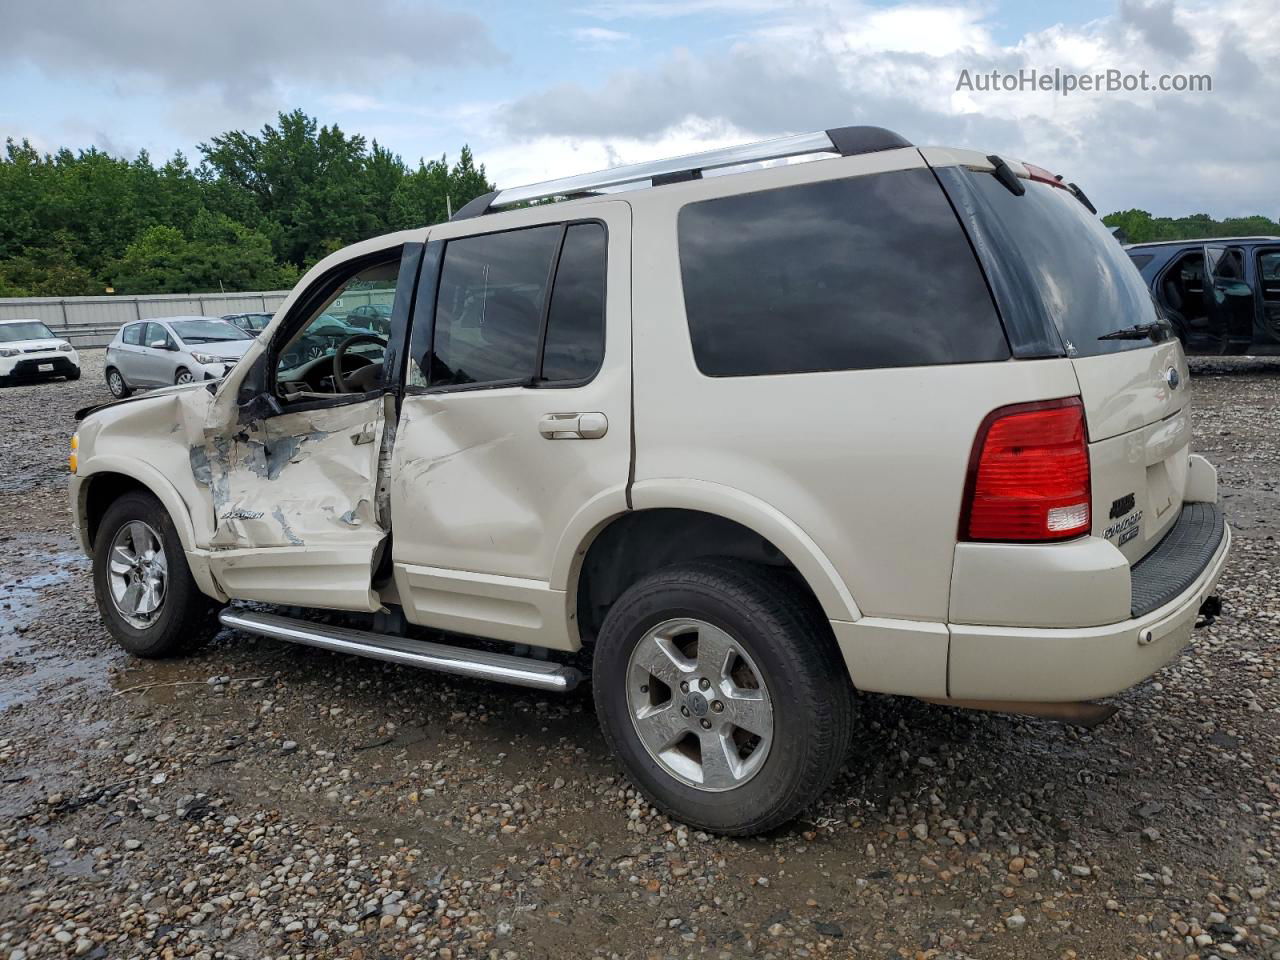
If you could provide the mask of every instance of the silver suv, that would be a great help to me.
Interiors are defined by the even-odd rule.
[[[1034,166],[963,150],[916,147],[882,128],[844,128],[497,192],[467,204],[450,222],[361,242],[313,267],[224,382],[104,407],[80,423],[70,492],[104,620],[124,648],[142,657],[176,654],[223,624],[264,636],[459,675],[565,691],[581,677],[565,655],[588,649],[595,702],[604,733],[629,775],[660,808],[700,828],[744,835],[786,822],[826,787],[846,757],[856,691],[880,691],[961,706],[1098,722],[1109,709],[1093,702],[1150,676],[1182,649],[1224,566],[1229,544],[1212,465],[1190,451],[1188,366],[1135,269],[1076,188]],[[392,303],[387,333],[360,331],[302,363],[297,349],[343,295]],[[345,611],[348,616],[294,618],[229,601]],[[506,643],[439,642],[436,630]],[[761,163],[804,155],[818,159],[759,168]]]

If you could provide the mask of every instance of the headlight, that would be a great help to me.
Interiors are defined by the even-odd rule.
[[[72,344],[63,342],[59,344],[57,348],[59,352],[69,353],[73,351]]]
[[[0,357],[13,357],[19,355],[19,350],[11,348],[0,348]]]
[[[193,352],[192,356],[195,361],[203,365],[219,364],[224,362],[224,358],[205,353]]]

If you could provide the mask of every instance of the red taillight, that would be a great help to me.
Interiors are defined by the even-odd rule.
[[[987,416],[979,429],[971,456],[959,532],[961,540],[1040,542],[1067,539],[1087,533],[1091,529],[1090,472],[1083,407],[1079,397],[1002,407]]]

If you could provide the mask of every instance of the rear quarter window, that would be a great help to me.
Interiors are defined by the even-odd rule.
[[[705,375],[726,377],[995,361],[1011,356],[1004,332],[974,254],[945,196],[928,170],[909,170],[806,184],[691,203],[679,211],[678,240],[685,305],[695,361]]]

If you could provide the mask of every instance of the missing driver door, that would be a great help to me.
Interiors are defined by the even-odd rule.
[[[402,315],[398,329],[404,330],[421,247],[420,243],[361,257],[347,267],[325,272],[300,298],[259,361],[266,364],[263,394],[241,409],[240,422],[210,431],[203,463],[192,462],[198,478],[206,475],[213,502],[216,528],[211,543],[211,569],[225,591],[234,598],[332,609],[377,610],[381,603],[371,584],[390,526],[378,496],[387,402],[382,372],[389,339],[347,322],[347,314],[362,306],[388,307]]]

